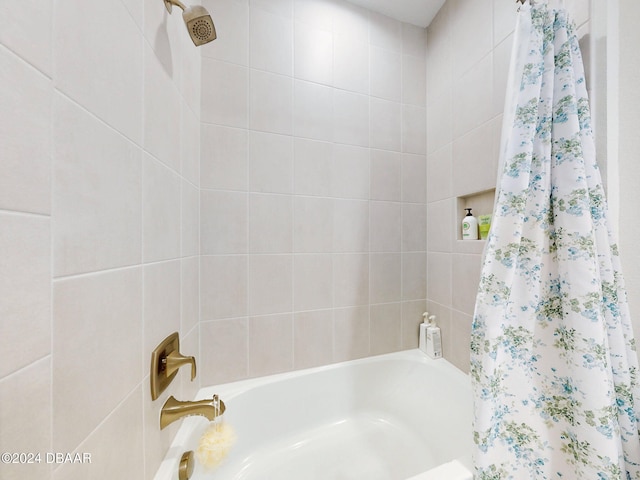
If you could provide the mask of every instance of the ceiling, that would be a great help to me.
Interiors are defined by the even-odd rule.
[[[423,27],[428,25],[445,2],[445,0],[348,0],[349,2],[380,13],[398,20]]]

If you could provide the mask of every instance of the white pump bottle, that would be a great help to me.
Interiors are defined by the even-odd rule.
[[[432,358],[437,359],[442,357],[441,335],[440,330],[435,321],[435,315],[430,315],[426,311],[423,315],[424,320],[420,327],[419,348]]]

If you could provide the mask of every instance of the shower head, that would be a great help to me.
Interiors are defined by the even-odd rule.
[[[168,12],[171,13],[173,4],[179,7],[183,10],[183,19],[190,36],[195,46],[199,46],[211,42],[217,38],[215,27],[211,17],[207,10],[203,7],[199,5],[190,6],[186,7],[180,0],[164,0],[165,6]]]

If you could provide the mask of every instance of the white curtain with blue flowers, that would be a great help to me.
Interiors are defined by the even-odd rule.
[[[607,225],[607,213],[603,187],[596,160],[583,66],[575,30],[565,11],[542,4],[531,6],[521,6],[515,37],[510,90],[507,101],[496,206],[485,253],[472,330],[471,375],[474,387],[474,456],[476,480],[531,479],[640,480],[640,395],[638,364],[618,253]]]

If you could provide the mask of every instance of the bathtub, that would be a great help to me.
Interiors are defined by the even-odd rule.
[[[216,392],[227,406],[224,421],[234,428],[238,440],[222,465],[211,471],[197,464],[191,480],[470,480],[472,476],[470,463],[472,402],[469,377],[443,359],[433,360],[418,349],[383,355],[326,366],[202,388],[195,399],[211,398]],[[177,480],[178,462],[184,451],[196,450],[199,437],[208,425],[208,420],[198,417],[185,418],[154,480]]]

